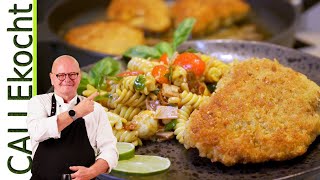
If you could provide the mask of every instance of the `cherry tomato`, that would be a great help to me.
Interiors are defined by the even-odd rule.
[[[163,64],[169,65],[168,64],[168,56],[165,52],[160,58],[160,61],[164,63]]]
[[[167,68],[165,65],[158,65],[154,67],[152,71],[152,74],[156,80],[158,82],[162,84],[164,83],[168,84],[169,82],[168,76],[169,72],[168,66]]]
[[[201,58],[194,54],[193,53],[185,52],[186,53],[179,54],[175,60],[173,64],[176,65],[178,65],[182,67],[186,70],[194,73],[196,76],[200,76],[204,73],[205,69],[205,62],[201,60]]]
[[[139,70],[137,71],[129,71],[123,72],[118,74],[117,76],[121,77],[132,76],[136,76],[142,74],[144,74],[144,72]]]

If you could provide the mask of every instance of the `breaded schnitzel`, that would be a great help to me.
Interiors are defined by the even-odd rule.
[[[250,7],[248,4],[241,0],[176,0],[173,5],[171,9],[171,13],[174,20],[175,27],[182,21],[186,18],[190,17],[194,17],[197,21],[193,28],[192,33],[195,36],[200,36],[208,34],[213,32],[219,28],[225,26],[231,25],[232,24],[240,19],[242,19],[249,13]]]
[[[111,20],[123,21],[135,27],[144,29],[148,31],[155,32],[164,32],[170,27],[171,23],[169,9],[166,4],[165,0],[112,0],[110,5],[108,7],[106,13],[108,19]]]
[[[230,72],[223,77],[218,83],[216,93],[211,96],[207,104],[201,106],[199,110],[194,111],[187,122],[184,137],[185,148],[195,147],[199,150],[200,156],[210,158],[213,163],[217,161],[229,166],[239,163],[257,163],[271,160],[278,161],[290,159],[301,155],[306,152],[308,147],[315,139],[320,132],[320,114],[319,110],[320,100],[320,87],[309,79],[304,75],[281,65],[277,62],[266,59],[252,59],[235,64],[231,67]]]
[[[100,21],[92,23],[83,25],[72,29],[67,32],[64,37],[66,41],[75,46],[95,51],[103,53],[110,54],[119,55],[124,53],[128,49],[135,46],[143,44],[145,40],[143,31],[122,23],[120,22],[109,22]]]

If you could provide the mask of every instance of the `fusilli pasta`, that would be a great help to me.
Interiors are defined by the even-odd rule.
[[[174,134],[176,135],[176,139],[182,144],[184,143],[183,135],[185,128],[186,121],[187,121],[190,115],[193,110],[193,108],[189,105],[185,105],[187,106],[182,106],[178,111],[178,117],[176,126],[174,128]]]
[[[127,66],[128,70],[135,71],[140,70],[144,72],[144,73],[151,72],[154,66],[159,65],[161,64],[158,62],[156,62],[148,60],[141,58],[135,57],[133,58],[129,61]]]
[[[198,109],[201,103],[202,103],[208,99],[210,97],[208,96],[204,96],[195,94],[190,92],[184,91],[180,94],[181,103],[180,101],[179,107],[180,106],[187,105],[191,105],[194,109]]]
[[[138,114],[141,110],[140,108],[136,107],[125,106],[121,104],[118,104],[114,110],[111,111],[116,114],[117,114],[123,118],[124,118],[129,121],[131,121],[134,116]]]

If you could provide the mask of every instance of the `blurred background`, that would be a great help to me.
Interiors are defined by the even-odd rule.
[[[49,76],[53,60],[64,53],[74,56],[79,62],[81,67],[91,64],[108,55],[116,56],[122,54],[128,47],[142,44],[151,45],[161,41],[169,41],[174,28],[184,17],[196,12],[197,23],[192,34],[191,40],[212,39],[239,39],[270,42],[276,44],[294,48],[320,57],[320,26],[317,20],[320,16],[320,5],[319,0],[246,0],[247,4],[226,5],[218,4],[225,8],[215,9],[206,5],[200,5],[191,0],[186,0],[179,4],[174,1],[166,1],[170,7],[174,6],[174,11],[170,13],[161,4],[151,5],[150,9],[157,7],[158,14],[146,11],[138,3],[126,5],[121,4],[121,0],[113,4],[107,0],[38,0],[38,89],[38,94],[46,93],[51,87]],[[126,20],[133,14],[132,9],[136,9],[144,17],[143,22],[149,22],[141,25],[141,18],[133,19],[125,24],[104,21],[106,16],[112,20]],[[171,14],[169,21],[164,17],[166,13]],[[147,19],[153,15],[154,19]],[[108,42],[103,42],[104,38]]]

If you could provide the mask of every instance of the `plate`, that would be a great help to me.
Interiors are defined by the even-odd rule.
[[[169,158],[171,162],[171,168],[165,173],[151,177],[140,177],[118,176],[119,177],[127,179],[191,179],[279,179],[302,179],[320,173],[320,137],[318,137],[308,149],[308,151],[303,155],[294,159],[280,162],[270,162],[254,164],[239,164],[231,167],[227,167],[220,163],[212,163],[209,159],[200,157],[197,149],[191,149],[187,150],[176,139],[159,143],[157,142],[144,142],[144,145],[136,148],[136,154],[156,155]],[[291,49],[267,43],[229,40],[216,40],[212,41],[190,41],[185,43],[179,47],[180,51],[190,47],[215,57],[226,62],[231,62],[234,58],[241,61],[251,57],[277,59],[280,63],[306,75],[319,85],[320,83],[320,58],[298,51]]]

